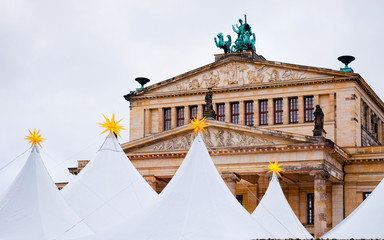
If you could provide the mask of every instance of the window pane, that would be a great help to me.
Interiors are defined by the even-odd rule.
[[[217,120],[220,121],[225,121],[225,104],[217,104]]]
[[[307,224],[314,224],[314,194],[312,193],[308,193],[307,196]]]
[[[259,109],[260,125],[268,125],[268,100],[260,100],[259,105],[260,103]]]
[[[274,102],[274,123],[277,124],[282,124],[283,122],[283,99],[275,99]]]
[[[190,109],[190,117],[191,121],[194,117],[196,118],[197,117],[198,107],[196,106],[191,106]]]
[[[231,123],[235,123],[238,124],[239,122],[239,103],[231,103]]]
[[[177,108],[177,126],[181,126],[184,125],[184,107],[181,107]]]
[[[304,121],[306,122],[310,122],[314,120],[314,116],[313,115],[314,109],[313,96],[306,96],[308,97],[304,97]]]
[[[245,125],[249,126],[253,126],[254,124],[254,122],[253,101],[248,101],[250,102],[245,102]]]
[[[164,111],[164,130],[168,130],[171,129],[171,108],[165,108]]]
[[[298,123],[298,98],[290,98],[289,101],[289,122],[292,123]]]

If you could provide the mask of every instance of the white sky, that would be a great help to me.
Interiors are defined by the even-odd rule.
[[[105,136],[99,134],[102,130],[96,123],[103,121],[102,114],[109,116],[114,112],[125,126],[129,126],[129,104],[122,96],[140,86],[133,79],[138,76],[151,78],[151,84],[167,79],[214,61],[214,55],[223,51],[216,48],[213,39],[219,33],[235,35],[231,28],[245,13],[257,39],[256,44],[257,53],[263,55],[266,59],[296,64],[338,69],[343,65],[337,61],[337,56],[349,54],[357,58],[350,66],[365,79],[379,96],[384,100],[384,84],[382,78],[384,47],[384,1],[378,1],[238,1],[184,1],[168,0],[158,1],[68,0],[64,1],[50,0],[0,0],[0,107],[2,114],[0,122],[0,168],[26,150],[29,146],[24,139],[28,129],[39,128],[47,140],[43,145],[43,158],[57,168],[75,165],[77,159],[92,159]],[[128,131],[124,131],[120,142],[129,141]]]

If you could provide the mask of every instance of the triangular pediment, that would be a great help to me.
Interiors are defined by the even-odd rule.
[[[274,146],[293,145],[308,144],[306,143],[317,141],[316,139],[308,136],[282,132],[254,127],[250,127],[213,120],[208,120],[209,125],[203,135],[204,142],[209,149],[225,149],[248,148]],[[188,126],[182,126],[171,130],[156,134],[126,143],[122,145],[125,152],[134,153],[150,153],[176,151],[188,151],[194,139],[192,132]]]
[[[245,88],[249,87],[266,86],[271,86],[283,83],[291,83],[317,80],[351,76],[351,73],[348,73],[327,69],[303,66],[270,61],[245,59],[238,57],[230,57],[213,63],[150,86],[139,91],[126,95],[126,98],[144,94],[158,94],[170,92],[191,91],[197,91],[209,88],[217,89],[221,89],[237,87]]]

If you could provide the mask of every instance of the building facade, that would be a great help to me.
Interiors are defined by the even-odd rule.
[[[175,77],[125,95],[126,100],[130,102],[130,141],[121,145],[125,152],[137,169],[157,192],[161,192],[177,170],[191,145],[193,137],[187,125],[194,116],[202,118],[205,106],[205,98],[208,88],[212,89],[213,95],[212,103],[217,116],[215,120],[208,120],[207,132],[203,137],[214,162],[231,191],[251,214],[267,189],[270,175],[265,172],[270,161],[279,161],[284,171],[280,180],[284,192],[292,208],[300,220],[315,237],[321,236],[351,213],[376,186],[384,176],[384,157],[383,136],[384,104],[359,74],[348,72],[269,61],[251,51],[249,52],[221,54],[215,56],[215,62]],[[324,123],[325,137],[313,137],[314,121],[313,113],[315,105],[319,105],[324,113]]]

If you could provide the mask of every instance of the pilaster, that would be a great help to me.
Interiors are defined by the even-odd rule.
[[[244,101],[239,101],[239,124],[244,125],[245,125],[245,106]]]
[[[229,122],[231,121],[230,117],[231,119],[230,110],[230,102],[225,102],[225,122]]]
[[[151,118],[151,110],[149,109],[145,109],[144,112],[144,136],[146,136],[150,134],[151,132],[151,121],[152,123]]]
[[[177,125],[177,114],[176,107],[171,107],[171,128],[175,128]]]
[[[304,98],[303,96],[299,96],[298,99],[298,106],[299,110],[298,115],[298,119],[299,123],[304,123]]]
[[[259,113],[259,102],[258,100],[254,100],[254,107],[253,105],[254,109],[254,126],[259,126],[260,123],[259,122],[260,118]]]
[[[274,125],[274,103],[273,98],[269,98],[271,99],[268,99],[268,125]]]
[[[289,102],[287,97],[284,97],[283,100],[283,124],[289,124]]]
[[[203,113],[204,109],[202,104],[199,104],[198,107],[198,111],[197,115],[199,119],[202,119],[203,117]]]
[[[327,232],[327,225],[326,204],[327,195],[326,192],[326,181],[329,177],[329,173],[325,171],[316,171],[311,173],[314,177],[314,230],[315,238],[319,238]]]
[[[344,207],[343,204],[344,192],[344,188],[342,183],[334,183],[332,186],[332,227],[334,227],[343,220],[343,211]]]
[[[164,131],[164,108],[160,108],[158,109],[159,113],[159,117],[158,128],[158,132],[160,132]]]
[[[185,125],[190,123],[190,117],[189,119],[190,115],[190,110],[189,106],[184,106],[184,125]]]

